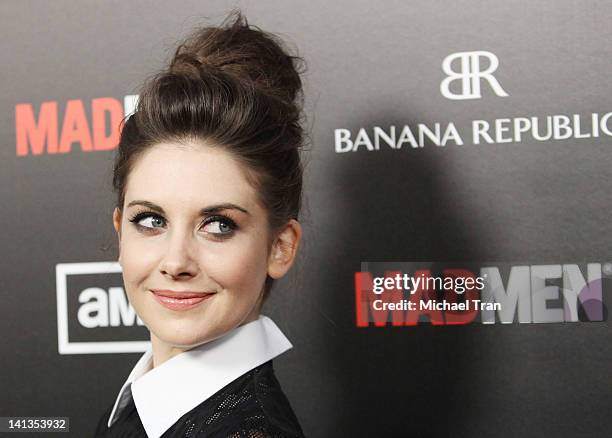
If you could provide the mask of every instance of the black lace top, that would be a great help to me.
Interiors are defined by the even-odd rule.
[[[246,373],[227,385],[212,396],[181,417],[176,423],[163,434],[161,438],[188,438],[192,437],[231,438],[279,438],[304,437],[303,433],[295,414],[276,377],[270,360]],[[123,409],[115,422],[108,429],[107,424],[112,406],[104,413],[97,426],[95,437],[100,438],[114,437],[121,438],[147,437],[132,398],[130,398],[129,404]]]

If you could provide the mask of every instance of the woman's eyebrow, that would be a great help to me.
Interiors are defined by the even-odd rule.
[[[228,210],[232,209],[241,211],[247,214],[251,214],[247,210],[235,204],[231,203],[222,203],[202,208],[199,212],[200,216],[204,216],[220,212],[224,210]],[[144,200],[135,200],[130,202],[127,206],[127,208],[137,205],[145,206],[146,207],[161,214],[166,214],[163,208],[152,202]]]

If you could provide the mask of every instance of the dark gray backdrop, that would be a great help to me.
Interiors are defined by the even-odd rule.
[[[308,436],[317,437],[484,437],[491,436],[610,437],[612,338],[609,323],[539,324],[451,327],[355,328],[353,276],[362,261],[491,260],[537,264],[610,260],[611,137],[473,145],[466,134],[464,146],[409,148],[335,153],[334,130],[367,128],[453,122],[466,128],[471,120],[555,115],[610,113],[612,4],[601,1],[333,1],[235,3],[227,1],[8,1],[0,4],[1,103],[4,116],[0,120],[1,269],[3,354],[0,363],[0,416],[70,416],[72,436],[89,436],[100,414],[109,406],[140,353],[59,355],[55,268],[57,264],[116,260],[116,248],[111,219],[113,200],[110,187],[112,151],[82,152],[77,142],[70,153],[16,156],[15,106],[29,102],[38,111],[43,101],[57,101],[61,115],[68,99],[82,99],[89,115],[91,98],[132,95],[143,78],[162,66],[177,41],[196,25],[218,23],[234,5],[240,6],[251,22],[290,41],[306,59],[310,68],[305,76],[306,112],[313,142],[306,177],[305,243],[298,267],[278,285],[266,309],[296,347],[275,361],[277,373]],[[442,60],[451,53],[480,50],[494,53],[501,63],[494,75],[510,96],[500,98],[485,83],[481,100],[448,100],[440,92]]]

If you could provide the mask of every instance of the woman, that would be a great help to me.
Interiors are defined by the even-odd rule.
[[[122,267],[126,293],[134,309],[150,331],[151,347],[136,364],[113,404],[101,418],[95,435],[99,437],[303,437],[298,421],[273,372],[272,359],[292,346],[276,325],[259,311],[275,280],[286,274],[295,260],[302,232],[298,219],[301,202],[302,168],[299,151],[304,140],[301,125],[301,81],[296,67],[300,58],[289,56],[275,37],[250,26],[237,11],[222,26],[198,30],[178,47],[168,68],[145,82],[135,113],[124,122],[112,179],[119,199],[112,218],[119,240],[119,262]]]

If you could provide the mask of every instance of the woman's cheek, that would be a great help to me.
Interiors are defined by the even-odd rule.
[[[145,281],[155,269],[156,263],[156,255],[155,249],[148,245],[136,240],[130,240],[122,244],[122,267],[124,280],[133,288]]]
[[[251,239],[247,241],[242,241],[240,245],[227,246],[223,254],[216,254],[218,260],[207,262],[208,267],[207,274],[211,277],[225,289],[233,290],[240,292],[246,289],[252,289],[265,279],[267,270],[266,253],[261,251],[261,246]]]

